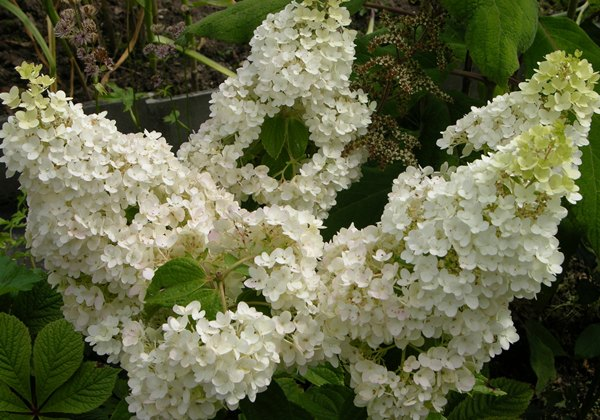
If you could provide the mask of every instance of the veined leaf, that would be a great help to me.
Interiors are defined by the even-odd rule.
[[[22,321],[27,327],[31,334],[35,335],[47,324],[58,319],[63,319],[61,308],[63,302],[60,294],[52,289],[45,280],[36,284],[31,291],[19,293],[14,301],[12,309],[14,315]]]
[[[14,316],[3,313],[0,313],[0,381],[13,388],[23,397],[31,402],[30,374],[31,340],[29,332],[24,324]]]
[[[503,396],[495,396],[487,394],[476,393],[462,401],[453,409],[451,413],[447,416],[448,420],[465,420],[495,418],[508,420],[509,419],[519,419],[527,408],[533,395],[533,390],[525,383],[505,378],[497,378],[490,380],[490,386],[501,389],[507,394]]]
[[[44,278],[43,272],[39,270],[32,270],[24,266],[18,264],[9,257],[8,256],[0,255],[0,295],[13,292],[26,291],[31,290],[34,284],[40,281]]]
[[[311,414],[317,420],[330,420],[335,419],[344,420],[349,419],[358,420],[367,418],[365,409],[356,407],[353,405],[354,393],[351,389],[341,385],[336,385],[327,384],[317,387],[315,386],[308,389],[303,395],[299,405]]]
[[[294,159],[299,159],[303,157],[309,142],[310,132],[302,120],[295,118],[289,118],[287,124],[287,145],[289,153]]]
[[[273,117],[266,117],[262,125],[259,139],[266,152],[274,159],[278,158],[286,142],[287,128],[287,119],[282,114],[278,114]]]
[[[331,365],[327,363],[319,365],[309,368],[303,377],[313,384],[319,386],[328,384],[337,385],[344,385],[344,372],[340,368],[336,368]]]
[[[562,50],[572,54],[577,50],[582,51],[582,57],[588,60],[596,71],[600,70],[600,47],[571,19],[564,17],[539,17],[539,23],[534,41],[530,48],[523,55],[524,72],[526,77],[531,77],[538,62],[543,61],[545,55],[556,50]]]
[[[508,79],[519,67],[518,55],[523,52],[530,46],[534,39],[537,27],[538,11],[538,1],[532,0],[441,0],[452,16],[465,25],[465,42],[473,61],[484,75],[501,86],[506,86]]]
[[[182,36],[176,41],[181,44],[185,44],[191,36],[204,37],[234,43],[238,43],[243,44],[248,42],[252,37],[254,30],[264,21],[268,14],[272,13],[276,13],[284,8],[291,0],[245,0],[236,3],[223,10],[214,13],[187,27]],[[357,12],[364,5],[365,0],[350,0],[342,4],[347,7],[351,14]]]
[[[78,369],[83,359],[83,351],[84,347],[81,335],[76,332],[68,321],[61,319],[49,324],[41,330],[35,341],[33,349],[33,363],[36,380],[36,395],[39,406],[49,397],[51,393],[68,380]]]
[[[1,412],[6,411],[18,413],[30,413],[31,409],[23,402],[21,398],[14,394],[7,385],[0,381],[0,417],[4,416]]]
[[[63,385],[54,392],[48,400],[41,408],[42,414],[57,412],[71,414],[80,414],[94,409],[101,405],[111,394],[116,381],[119,369],[108,367],[96,367],[94,362],[84,362],[71,378]]]
[[[182,35],[183,39],[193,36],[204,37],[234,43],[247,43],[251,38],[256,27],[259,26],[269,13],[274,13],[284,8],[292,0],[272,0],[268,1],[260,0],[244,0],[233,5],[223,10],[213,13],[199,21],[187,27]]]

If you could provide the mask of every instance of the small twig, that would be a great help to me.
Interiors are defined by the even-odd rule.
[[[144,15],[145,13],[142,7],[138,13],[136,27],[132,38],[129,43],[127,47],[119,59],[109,71],[105,73],[101,80],[101,84],[104,85],[109,81],[110,75],[122,65],[128,57],[137,42],[140,32],[144,22]]]
[[[363,6],[367,8],[382,10],[388,11],[394,13],[404,15],[414,15],[415,13],[407,10],[391,6],[377,4],[375,3],[366,2]]]

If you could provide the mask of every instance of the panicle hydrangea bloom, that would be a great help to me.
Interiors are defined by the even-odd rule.
[[[576,183],[581,156],[579,147],[586,144],[592,115],[600,111],[600,96],[592,90],[598,78],[587,61],[559,52],[549,54],[531,80],[520,85],[522,92],[503,97],[512,104],[506,108],[518,119],[525,108],[536,124],[528,123],[498,137],[489,137],[484,129],[506,119],[495,114],[501,99],[473,111],[447,130],[439,143],[452,146],[465,140],[477,150],[486,145],[491,151],[475,161],[451,171],[435,174],[431,168],[409,168],[396,179],[380,224],[359,230],[352,227],[340,231],[327,246],[319,267],[325,286],[320,293],[320,314],[326,333],[341,340],[341,359],[347,361],[356,395],[355,404],[366,407],[372,418],[422,418],[432,411],[441,411],[446,402],[445,396],[449,390],[468,391],[474,386],[473,372],[518,339],[508,305],[515,298],[532,298],[560,272],[563,259],[555,236],[559,222],[568,213],[561,205],[561,197],[575,203],[580,197]],[[381,364],[386,346],[401,349],[403,363],[391,372]],[[565,95],[575,100],[568,103],[562,100]],[[448,133],[461,133],[451,139]]]
[[[63,296],[65,316],[97,351],[127,369],[131,389],[130,408],[139,418],[164,417],[208,418],[224,405],[234,409],[242,398],[253,398],[268,385],[277,366],[307,365],[321,350],[322,334],[313,318],[319,280],[315,269],[323,248],[319,221],[309,211],[298,211],[290,207],[269,206],[253,212],[242,210],[232,195],[216,185],[208,173],[189,168],[173,155],[168,144],[156,133],[122,135],[104,115],[86,115],[62,93],[45,93],[52,80],[39,75],[39,67],[19,66],[30,86],[25,92],[11,91],[2,96],[4,103],[19,110],[1,129],[3,160],[11,173],[21,172],[20,182],[28,194],[29,215],[26,235],[33,256],[44,259],[45,268],[50,272],[49,280]],[[160,313],[157,319],[144,313],[146,292],[158,267],[171,260],[186,256],[194,257],[211,278],[223,275],[223,307],[216,319],[208,319],[198,300]],[[238,299],[245,289],[263,297],[264,314]],[[231,258],[243,272],[231,268]]]
[[[345,27],[350,23],[349,11],[340,5],[341,0],[316,1],[292,2],[279,13],[269,15],[256,30],[250,43],[252,50],[246,62],[238,69],[236,77],[228,78],[212,97],[211,116],[179,151],[179,156],[195,168],[208,171],[217,182],[241,200],[251,197],[260,204],[288,204],[297,209],[310,211],[321,218],[325,218],[328,210],[334,205],[337,192],[346,188],[361,175],[360,166],[368,157],[362,147],[345,154],[344,150],[350,142],[366,132],[371,112],[366,95],[361,91],[351,91],[349,82],[354,56],[354,40],[356,32]],[[277,115],[280,111],[300,118],[310,131],[310,140],[314,145],[315,153],[295,163],[300,167],[290,181],[270,176],[268,166],[249,163],[242,166],[238,163],[247,149],[257,142],[265,119]]]

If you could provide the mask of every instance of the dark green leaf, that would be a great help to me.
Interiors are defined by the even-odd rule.
[[[301,405],[304,392],[303,388],[296,382],[296,380],[290,377],[278,377],[274,378],[275,382],[280,386],[286,397],[289,401],[299,405]]]
[[[23,402],[21,398],[14,394],[7,385],[0,381],[0,412],[7,411],[18,413],[30,413],[31,409]],[[4,418],[3,414],[0,413],[0,418]]]
[[[537,377],[536,388],[536,392],[539,393],[544,389],[548,382],[556,378],[557,373],[555,367],[554,354],[552,350],[542,342],[542,340],[532,330],[526,329],[530,352],[530,364]]]
[[[582,358],[592,358],[600,356],[600,324],[596,323],[587,326],[578,337],[575,344],[575,356]]]
[[[388,201],[388,195],[391,190],[393,181],[398,175],[401,165],[390,165],[385,171],[369,167],[363,167],[363,176],[361,180],[355,183],[347,190],[340,192],[336,198],[337,204],[330,210],[328,218],[325,222],[326,228],[323,234],[325,239],[331,238],[340,228],[348,227],[352,222],[358,229],[379,221],[384,208]]]
[[[554,356],[568,356],[568,355],[559,342],[545,326],[539,322],[534,320],[529,320],[526,322],[526,326],[528,337],[530,334],[539,338],[543,344],[553,351]]]
[[[41,330],[35,341],[33,349],[33,363],[36,380],[36,394],[37,400],[40,405],[49,397],[51,393],[68,380],[78,369],[83,359],[83,340],[80,334],[76,332],[68,321],[61,319],[49,324]]]
[[[353,14],[359,11],[363,6],[366,0],[349,0],[343,3],[342,2],[342,6],[346,7],[350,13],[351,14]]]
[[[531,77],[539,61],[543,61],[545,55],[556,50],[563,50],[571,54],[578,50],[582,51],[582,57],[588,60],[597,72],[600,68],[600,47],[594,43],[584,31],[573,21],[565,17],[540,17],[537,32],[533,44],[523,55],[524,72],[526,77]]]
[[[536,0],[443,0],[442,2],[454,18],[465,26],[465,42],[473,61],[484,75],[501,86],[507,86],[508,77],[518,70],[519,66],[518,56],[530,46],[534,39],[537,27],[538,11],[538,4]]]
[[[308,129],[305,125],[302,120],[295,118],[289,118],[287,126],[287,143],[289,152],[292,157],[296,159],[299,159],[303,157],[309,142],[310,133]]]
[[[265,391],[257,395],[256,400],[252,403],[246,398],[240,402],[240,409],[247,420],[263,420],[267,419],[290,420],[307,420],[312,419],[312,416],[299,406],[287,400],[286,396],[280,387],[274,380]]]
[[[447,416],[448,420],[467,420],[492,418],[508,420],[509,419],[519,419],[527,408],[533,395],[533,391],[528,384],[521,382],[505,378],[496,378],[489,382],[490,386],[500,389],[508,394],[503,396],[495,396],[487,394],[476,393],[468,397],[458,404]]]
[[[3,313],[0,313],[0,380],[17,391],[23,397],[31,402],[30,376],[31,340],[29,332],[24,324],[14,316]]]
[[[32,334],[36,334],[48,323],[62,318],[62,313],[61,308],[63,303],[61,295],[52,289],[47,282],[43,281],[35,285],[31,291],[18,294],[13,305],[13,314],[19,318],[28,328]]]
[[[581,177],[577,180],[577,184],[583,197],[582,201],[572,208],[572,217],[574,217],[578,224],[582,226],[589,242],[596,255],[600,255],[600,176],[597,172],[600,168],[600,116],[595,115],[592,120],[591,130],[588,136],[590,144],[582,149],[582,164],[580,167]]]
[[[217,290],[209,287],[204,279],[206,276],[203,270],[194,259],[185,257],[171,260],[160,267],[156,271],[152,281],[148,288],[145,303],[150,306],[171,307],[174,305],[186,305],[192,301],[196,300],[201,303],[201,308],[206,311],[207,318],[212,319],[216,318],[216,313],[221,309],[220,304],[220,298]]]
[[[129,420],[132,416],[130,412],[129,414],[128,407],[128,403],[123,398],[117,405],[110,418],[110,420]]]
[[[361,410],[353,406],[352,402],[354,398],[354,394],[352,390],[342,385],[336,385],[326,384],[319,387],[312,387],[303,394],[300,406],[310,413],[317,420],[331,420],[335,419],[344,420],[351,418],[354,420],[361,418],[366,418],[366,412],[361,412]],[[350,409],[352,413],[347,410]],[[348,403],[353,407],[351,408]]]
[[[344,371],[340,367],[336,368],[331,365],[327,363],[319,365],[309,368],[305,374],[303,374],[303,377],[313,384],[319,386],[328,384],[337,385],[344,385]]]
[[[244,288],[237,298],[236,303],[242,302],[246,302],[249,306],[254,308],[258,311],[268,316],[271,316],[270,305],[266,301],[265,297],[257,291],[253,289]]]
[[[32,270],[15,262],[9,256],[0,255],[0,295],[13,292],[28,291],[32,289],[33,285],[44,278],[43,272],[39,270]]]
[[[96,367],[95,362],[84,362],[76,372],[66,383],[56,390],[45,404],[41,408],[42,413],[48,413],[57,412],[71,414],[80,414],[94,409],[100,406],[103,402],[109,398],[116,381],[119,369],[108,367]]]
[[[259,138],[266,152],[274,159],[278,158],[286,142],[287,128],[287,121],[285,117],[279,114],[272,117],[266,117],[262,125]]]
[[[503,391],[496,388],[490,387],[488,383],[490,381],[481,373],[475,373],[475,377],[476,381],[474,386],[472,392],[492,395],[495,396],[502,396],[507,394]]]
[[[268,1],[260,0],[244,0],[233,5],[224,10],[213,13],[199,21],[187,27],[179,41],[185,43],[190,36],[204,37],[232,43],[247,43],[251,38],[256,27],[259,26],[269,13],[275,13],[285,7],[292,0],[272,0]]]

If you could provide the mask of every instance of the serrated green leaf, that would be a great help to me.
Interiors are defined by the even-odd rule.
[[[449,10],[450,14],[465,26],[465,42],[473,61],[484,75],[501,86],[506,86],[508,79],[519,67],[518,56],[530,46],[534,39],[536,33],[538,16],[538,4],[536,0],[442,0],[443,5]]]
[[[327,363],[323,364],[309,368],[306,373],[301,375],[306,379],[313,384],[318,386],[322,386],[327,384],[338,385],[344,385],[344,373],[342,369],[333,367],[331,364]]]
[[[4,255],[0,255],[0,295],[13,292],[27,291],[31,290],[34,284],[39,282],[44,278],[44,274],[39,270],[32,270],[15,262],[9,257]]]
[[[145,303],[152,306],[172,307],[174,305],[186,305],[190,302],[196,300],[202,304],[202,308],[207,309],[204,304],[205,300],[208,306],[213,300],[212,295],[219,293],[214,289],[209,288],[204,280],[206,276],[204,271],[193,258],[182,257],[174,259],[169,261],[157,269],[147,291]]]
[[[542,342],[542,340],[532,331],[526,328],[530,352],[530,364],[537,377],[536,388],[536,392],[539,393],[544,389],[548,382],[556,378],[556,371],[554,361],[554,354],[552,350]]]
[[[22,399],[12,392],[8,386],[2,382],[0,382],[0,412],[6,411],[18,413],[30,413],[31,409],[22,401]],[[1,414],[0,417],[4,418]]]
[[[594,115],[590,132],[588,136],[590,144],[582,148],[582,163],[580,167],[581,177],[576,181],[583,199],[577,205],[572,208],[569,217],[574,218],[577,224],[583,227],[586,236],[590,244],[596,255],[600,255],[600,174],[597,173],[600,168],[600,116]]]
[[[521,415],[525,412],[533,395],[533,391],[528,384],[510,379],[504,378],[498,378],[490,380],[490,386],[503,390],[508,395],[500,396],[495,396],[476,393],[466,398],[457,405],[447,416],[448,420],[465,420],[494,418],[499,419],[519,419]]]
[[[258,394],[255,401],[251,402],[246,398],[240,402],[240,409],[247,420],[283,419],[290,420],[308,420],[313,418],[306,411],[297,405],[287,400],[286,396],[280,387],[274,380],[265,391]]]
[[[287,128],[287,121],[285,117],[280,114],[278,114],[273,117],[266,117],[262,125],[259,139],[266,152],[274,159],[278,158],[286,142]]]
[[[600,70],[600,48],[573,20],[563,17],[540,17],[538,27],[534,41],[530,48],[523,55],[523,61],[524,73],[526,77],[531,77],[538,62],[543,61],[545,55],[556,50],[562,50],[572,54],[577,50],[582,51],[582,57],[588,60],[596,71]]]
[[[49,397],[51,393],[64,383],[77,371],[83,360],[83,351],[84,347],[83,340],[80,334],[76,332],[68,321],[61,319],[49,324],[41,330],[35,341],[33,349],[33,363],[36,380],[35,384],[37,401],[40,406]]]
[[[495,396],[501,396],[506,395],[506,392],[496,388],[490,387],[488,384],[488,379],[481,373],[475,373],[475,379],[476,381],[472,391],[473,392],[492,395]]]
[[[600,324],[596,323],[587,326],[578,337],[575,344],[575,356],[582,358],[592,358],[600,356]]]
[[[98,407],[109,398],[116,381],[119,369],[108,367],[96,367],[95,362],[84,362],[71,378],[63,385],[56,390],[41,408],[42,414],[57,412],[71,414],[80,414],[94,409]]]
[[[47,324],[63,317],[61,309],[63,302],[61,295],[52,289],[47,282],[43,281],[35,285],[31,291],[19,293],[14,301],[12,309],[14,315],[22,321],[29,329],[31,334],[35,335]]]
[[[302,397],[304,393],[304,389],[298,384],[294,378],[288,377],[277,377],[273,379],[279,385],[288,400],[296,404],[301,405]]]
[[[247,277],[249,276],[249,266],[245,264],[240,264],[238,263],[239,259],[235,256],[229,253],[225,255],[224,260],[225,265],[230,269],[231,267],[235,265],[234,269],[233,267],[233,272],[235,272],[243,275]]]
[[[287,145],[290,156],[296,159],[299,159],[303,157],[309,142],[310,132],[302,120],[295,118],[289,118],[287,125]]]
[[[29,332],[24,324],[14,316],[3,313],[0,313],[0,380],[17,391],[23,397],[31,402],[30,376],[31,340]]]

